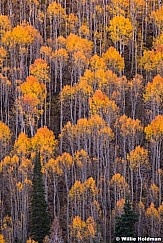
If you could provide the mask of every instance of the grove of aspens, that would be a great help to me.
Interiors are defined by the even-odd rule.
[[[136,242],[163,242],[163,56],[163,5],[162,0],[6,0],[0,0],[0,243],[93,243]]]

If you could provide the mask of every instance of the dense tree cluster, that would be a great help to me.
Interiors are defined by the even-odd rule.
[[[163,6],[160,0],[56,0],[0,0],[0,7],[0,242],[12,243],[17,242],[25,243],[102,242],[114,242],[116,235],[128,232],[132,235],[158,237],[163,235],[163,119]],[[126,225],[126,231],[121,230],[122,225]]]

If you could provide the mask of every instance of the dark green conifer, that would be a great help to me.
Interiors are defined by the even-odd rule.
[[[129,200],[126,200],[124,207],[124,211],[121,216],[116,218],[115,229],[115,236],[118,237],[133,237],[135,236],[135,232],[134,227],[135,229],[135,223],[136,223],[138,219],[138,215],[135,213]]]
[[[48,235],[50,228],[50,221],[49,216],[47,210],[47,204],[45,200],[45,192],[42,174],[41,169],[41,165],[39,156],[37,156],[34,168],[34,173],[32,183],[32,188],[31,209],[31,222],[30,226],[31,238],[40,243],[42,243],[43,240],[46,235]]]

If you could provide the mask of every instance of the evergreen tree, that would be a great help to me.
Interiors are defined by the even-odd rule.
[[[32,184],[33,188],[32,192],[31,207],[31,226],[30,230],[32,239],[39,242],[39,243],[43,243],[42,242],[45,236],[49,233],[50,227],[50,221],[49,216],[47,210],[47,205],[45,199],[45,195],[44,186],[41,169],[41,165],[39,156],[37,156],[34,168],[34,172]]]
[[[115,236],[118,237],[123,237],[121,236],[129,237],[133,237],[135,236],[135,232],[134,228],[135,224],[138,219],[138,215],[136,214],[132,208],[132,206],[128,199],[126,201],[124,207],[124,211],[121,216],[116,218],[115,231]]]

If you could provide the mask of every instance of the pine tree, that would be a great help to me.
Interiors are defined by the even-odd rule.
[[[137,220],[138,220],[138,216],[134,211],[130,202],[128,201],[130,200],[126,200],[124,206],[124,211],[121,216],[116,218],[115,231],[115,236],[118,237],[134,237],[135,235],[134,227]]]
[[[37,156],[34,168],[34,172],[32,184],[33,186],[31,202],[31,226],[30,230],[32,239],[39,242],[39,243],[43,243],[42,242],[45,236],[49,233],[50,227],[50,221],[49,216],[47,210],[47,205],[45,199],[45,195],[44,186],[41,169],[41,165],[39,156]]]

